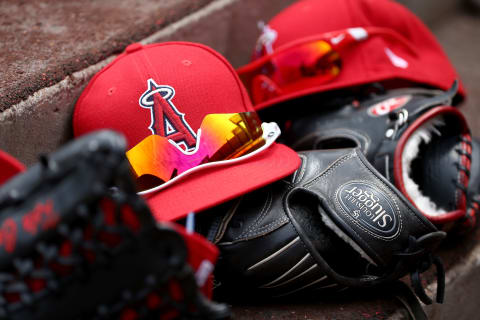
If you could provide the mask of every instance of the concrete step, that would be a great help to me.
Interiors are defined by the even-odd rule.
[[[39,154],[51,152],[71,138],[70,120],[74,104],[89,79],[126,47],[129,43],[136,42],[148,43],[171,40],[195,41],[209,45],[227,56],[236,65],[247,61],[257,34],[256,20],[267,20],[293,0],[264,1],[250,0],[167,0],[148,2],[129,0],[87,1],[66,1],[35,0],[31,1],[0,1],[0,66],[2,73],[0,80],[0,148],[29,165],[35,162]]]

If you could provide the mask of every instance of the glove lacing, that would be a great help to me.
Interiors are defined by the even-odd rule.
[[[421,280],[420,274],[428,270],[433,264],[436,268],[436,279],[437,283],[436,302],[443,303],[445,290],[445,273],[443,264],[439,258],[431,253],[422,245],[422,241],[417,239],[413,236],[409,236],[409,245],[405,252],[396,254],[400,259],[400,264],[410,265],[414,265],[413,271],[410,271],[410,275],[411,283],[416,294],[421,301],[427,305],[432,303],[432,300],[426,293]]]
[[[480,195],[469,196],[467,187],[457,181],[454,181],[459,189],[468,197],[467,200],[468,205],[465,216],[463,217],[462,222],[463,226],[469,229],[475,227],[476,223],[476,218],[480,211]],[[472,159],[471,152],[468,152],[468,149],[472,150],[472,143],[470,135],[466,136],[462,136],[461,142],[467,146],[467,148],[458,148],[454,151],[461,157],[466,157],[468,160],[468,166],[463,165],[459,163],[457,165],[458,169],[464,172],[465,175],[469,180],[470,176],[470,167]]]

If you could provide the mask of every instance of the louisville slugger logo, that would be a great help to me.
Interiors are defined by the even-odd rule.
[[[150,110],[151,117],[151,121],[148,128],[154,134],[169,138],[185,151],[194,150],[196,143],[196,135],[188,123],[185,119],[185,114],[181,113],[171,101],[175,95],[175,91],[173,87],[166,85],[157,85],[153,79],[147,79],[147,89],[142,95],[139,100],[139,105]]]
[[[344,210],[351,218],[354,223],[378,237],[387,240],[393,238],[398,235],[400,227],[399,220],[400,214],[396,207],[386,194],[380,191],[377,187],[364,182],[349,182],[338,189],[337,194],[339,202]]]

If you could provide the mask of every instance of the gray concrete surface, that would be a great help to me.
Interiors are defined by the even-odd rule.
[[[427,0],[396,0],[403,4],[413,11],[420,19],[429,25],[431,25],[442,20],[449,19],[449,15],[453,12],[457,10],[459,5],[461,4],[462,0],[433,0],[435,1]]]
[[[467,99],[462,107],[474,135],[480,138],[480,33],[480,11],[476,14],[463,10],[457,10],[452,12],[447,18],[439,20],[432,24],[432,29],[451,60],[464,83],[467,91]]]
[[[76,1],[33,0],[31,1],[0,1],[0,58],[0,65],[9,67],[4,68],[0,80],[0,111],[7,109],[11,105],[20,102],[39,89],[53,85],[64,79],[68,75],[96,63],[115,53],[121,52],[125,46],[133,41],[137,41],[211,2],[213,0],[173,0],[151,1],[128,0]]]
[[[0,3],[0,68],[4,71],[0,79],[0,148],[29,165],[35,162],[39,154],[51,152],[71,138],[70,120],[74,104],[89,79],[129,43],[139,41],[146,43],[170,40],[195,41],[204,43],[223,53],[229,52],[232,60],[238,64],[249,58],[252,45],[256,37],[256,21],[260,19],[266,20],[294,0],[233,0],[197,1],[181,0],[157,1],[155,5],[148,3],[152,12],[145,15],[146,9],[141,1],[123,0],[117,9],[112,9],[112,17],[108,14],[110,6],[115,7],[115,1],[98,2],[76,1],[74,5],[69,1],[37,0],[31,3],[10,1]],[[42,15],[53,16],[38,26],[41,41],[35,43],[35,38],[23,38],[32,22],[23,24],[9,17],[19,10],[25,10],[24,17],[39,22]],[[47,40],[49,26],[61,23],[65,32],[54,35],[55,43],[66,43],[57,47]],[[59,19],[62,8],[69,13],[72,5],[72,11],[78,13],[67,19]],[[247,29],[250,39],[238,45],[237,41]],[[29,42],[34,40],[35,50],[28,47]],[[40,11],[36,15],[29,13],[36,9],[37,5]],[[45,8],[52,4],[52,14]],[[17,45],[25,51],[23,57],[20,49],[16,49]],[[48,70],[55,70],[53,78]],[[84,25],[85,31],[78,27]]]
[[[448,269],[446,280],[446,292],[445,303],[441,305],[437,304],[432,305],[425,308],[430,319],[441,320],[447,320],[451,319],[460,320],[480,319],[478,301],[480,293],[480,246],[478,245],[480,237],[477,231],[477,235],[469,239],[470,242],[462,241],[450,242],[442,252],[444,260]],[[472,247],[465,249],[465,244]],[[458,250],[460,246],[464,250]],[[431,284],[431,288],[436,286]]]
[[[399,301],[393,297],[391,293],[384,290],[384,291],[364,293],[366,292],[349,293],[351,294],[331,298],[319,297],[317,299],[311,298],[305,301],[301,301],[278,303],[262,303],[246,305],[236,305],[232,306],[233,316],[233,320],[264,320],[268,319],[303,320],[307,319],[312,320],[343,319],[347,320],[360,319],[383,320],[390,319],[393,314],[398,319],[409,319],[408,312]]]

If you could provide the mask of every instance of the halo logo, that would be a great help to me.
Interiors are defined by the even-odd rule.
[[[339,188],[336,195],[337,199],[345,213],[350,216],[352,221],[363,229],[372,233],[377,237],[386,240],[394,238],[399,234],[400,228],[400,213],[394,204],[385,193],[381,192],[378,187],[369,184],[365,182],[349,182]]]
[[[261,34],[257,40],[255,50],[255,54],[254,58],[259,58],[265,54],[269,54],[273,53],[273,43],[278,39],[278,34],[276,30],[272,29],[269,25],[264,23],[263,21],[259,21],[257,25],[260,30],[261,30]]]
[[[139,100],[139,105],[144,108],[150,109],[151,117],[151,122],[149,126],[150,131],[154,134],[166,137],[172,140],[185,151],[189,151],[195,149],[196,143],[196,135],[185,119],[185,114],[180,112],[173,103],[172,100],[175,95],[175,91],[173,87],[166,85],[157,85],[153,79],[147,79],[148,89],[142,95]]]

